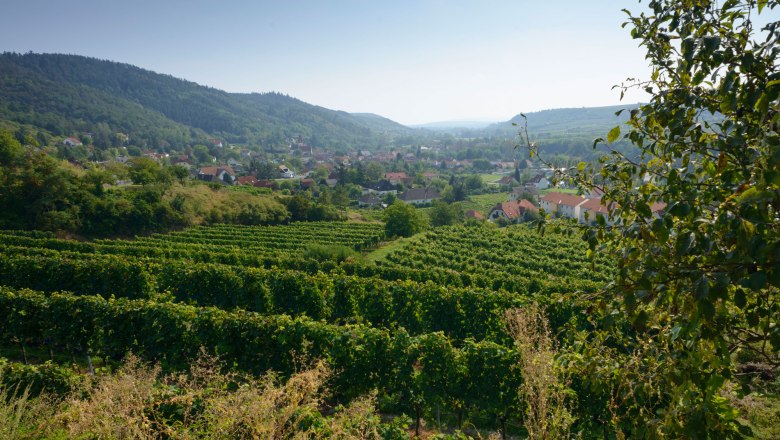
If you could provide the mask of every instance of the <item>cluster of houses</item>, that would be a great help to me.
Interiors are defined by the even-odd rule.
[[[583,196],[555,192],[551,192],[540,198],[540,205],[546,212],[555,214],[560,217],[575,219],[582,224],[590,224],[596,222],[598,217],[602,217],[607,225],[612,225],[620,222],[620,218],[615,218],[611,213],[619,206],[613,202],[608,203],[603,200],[599,191],[596,191],[587,193]],[[654,216],[660,217],[667,206],[663,203],[656,203],[651,206],[651,210]]]
[[[401,185],[406,185],[410,184],[412,179],[408,177],[406,173],[402,172],[389,172],[384,174],[384,179],[362,188],[362,195],[358,200],[358,206],[363,207],[375,207],[384,206],[382,199],[388,194],[393,194],[400,200],[416,206],[423,206],[432,204],[436,200],[442,199],[438,189],[432,187],[416,188],[407,189],[399,194],[398,187]]]
[[[583,196],[558,192],[550,192],[540,197],[540,193],[554,186],[542,169],[536,174],[522,185],[514,187],[507,201],[495,205],[487,215],[487,220],[517,222],[538,211],[536,204],[523,197],[533,198],[544,211],[559,217],[574,219],[583,224],[595,222],[600,215],[608,225],[620,221],[609,214],[617,205],[604,203],[599,192],[587,193]],[[382,206],[387,194],[392,194],[407,203],[419,206],[430,205],[433,201],[441,199],[440,193],[434,187],[411,188],[399,194],[399,188],[412,186],[413,179],[403,172],[388,172],[377,182],[364,187],[357,204],[362,207],[373,207]],[[351,161],[402,161],[409,162],[430,160],[411,153],[358,151],[349,156],[338,157],[326,152],[316,152],[299,138],[289,145],[291,151],[309,159],[309,166],[325,166],[332,170],[325,183],[332,187],[338,183],[338,177],[334,170],[336,166],[350,166]],[[185,155],[169,158],[168,154],[145,151],[144,155],[159,161],[170,159],[171,164],[185,167],[191,170],[194,176],[203,181],[273,188],[275,184],[274,180],[260,179],[250,175],[242,175],[244,164],[240,161],[230,158],[225,165],[208,166],[195,170],[191,160]],[[432,161],[431,165],[445,167],[452,170],[470,165],[467,160],[444,159]],[[295,178],[296,174],[284,164],[280,164],[278,178],[285,179]],[[513,170],[517,168],[517,162],[490,162],[498,169]],[[496,183],[502,186],[515,186],[518,182],[508,174]],[[81,139],[74,137],[67,137],[61,142],[67,146],[81,146]],[[438,172],[428,171],[421,176],[429,182],[438,176]],[[659,215],[665,207],[662,203],[651,207],[654,214]],[[315,181],[303,178],[300,183],[302,188],[313,186]],[[466,216],[480,219],[485,218],[480,212],[469,212]],[[223,143],[218,139],[209,139],[213,146],[222,147]],[[251,152],[242,150],[242,158],[251,159]],[[117,162],[125,162],[127,158],[120,155]],[[530,170],[532,163],[523,164]]]
[[[539,205],[544,211],[557,217],[574,219],[581,224],[592,224],[602,217],[607,225],[613,225],[621,220],[610,215],[617,207],[616,202],[608,203],[602,200],[600,192],[593,192],[587,193],[583,196],[558,192],[549,192],[539,198]],[[538,212],[538,208],[533,203],[526,199],[512,199],[498,204],[489,212],[487,219],[493,221],[501,219],[512,222],[517,222],[523,219],[527,212]],[[664,203],[656,203],[651,206],[651,210],[654,216],[661,217],[666,206]]]

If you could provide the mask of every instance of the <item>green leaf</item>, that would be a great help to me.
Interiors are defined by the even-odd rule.
[[[664,244],[668,239],[669,237],[669,231],[665,224],[665,222],[661,219],[655,219],[651,226],[652,230],[660,244]]]
[[[586,162],[581,161],[581,162],[578,163],[577,168],[580,172],[584,170],[586,166]]]
[[[671,331],[672,337],[671,341],[673,342],[679,337],[680,333],[682,330],[682,328],[680,324],[679,324],[675,326],[674,326]]]
[[[607,137],[607,142],[612,143],[616,141],[619,137],[621,132],[620,126],[616,126],[610,130]]]
[[[767,281],[767,276],[766,272],[762,271],[757,271],[750,276],[749,283],[750,288],[755,291],[758,291],[766,287]]]
[[[679,255],[686,255],[690,251],[693,246],[695,240],[695,236],[693,232],[689,232],[679,236],[675,248]]]
[[[768,1],[769,0],[758,0],[758,10],[759,14],[762,12],[763,8],[767,5]]]
[[[762,93],[760,97],[756,103],[754,108],[760,114],[762,118],[767,114],[769,106],[769,99],[767,93]]]
[[[741,309],[745,308],[746,302],[746,297],[744,289],[738,288],[735,293],[734,296],[734,301],[735,305]]]
[[[708,280],[706,276],[703,276],[697,280],[695,284],[695,291],[697,299],[703,299],[707,297],[709,293],[709,284]]]
[[[635,206],[637,213],[643,218],[648,218],[652,217],[652,212],[650,208],[646,203],[642,201],[638,201]]]
[[[646,311],[642,310],[637,315],[634,319],[633,323],[634,327],[640,330],[644,329],[649,319],[649,315]]]

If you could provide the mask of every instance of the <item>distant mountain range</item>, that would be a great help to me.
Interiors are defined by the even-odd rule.
[[[300,139],[315,147],[335,150],[366,149],[425,141],[443,134],[472,138],[495,137],[516,137],[518,130],[511,122],[520,122],[519,115],[508,121],[491,124],[483,121],[449,121],[426,124],[412,128],[375,114],[337,111],[310,104],[280,93],[230,93],[126,64],[74,55],[2,53],[0,57],[0,119],[41,128],[56,136],[71,136],[90,132],[97,147],[113,144],[118,134],[129,136],[130,144],[153,149],[178,149],[215,139],[236,144],[255,145],[267,150],[283,151],[292,139]],[[591,145],[593,137],[604,136],[611,127],[625,120],[625,114],[619,118],[614,114],[621,106],[547,110],[527,114],[530,134],[536,140],[543,140],[557,152],[573,154]]]
[[[299,138],[316,147],[347,148],[370,148],[390,144],[395,136],[415,135],[415,130],[373,114],[353,114],[319,107],[279,93],[230,93],[125,64],[74,55],[5,53],[0,56],[0,118],[43,128],[56,135],[66,136],[86,132],[126,133],[133,142],[143,146],[156,147],[191,145],[211,138],[272,148],[286,145],[291,138]]]
[[[526,114],[529,133],[537,136],[546,137],[553,135],[585,135],[604,136],[608,130],[617,125],[624,123],[628,120],[628,111],[624,112],[618,116],[617,112],[622,109],[636,108],[639,104],[625,104],[625,105],[594,107],[569,108],[545,110]],[[517,133],[519,125],[524,124],[523,117],[519,114],[507,121],[493,124],[485,128],[486,132],[495,135]]]
[[[455,130],[462,129],[469,129],[476,130],[484,128],[498,122],[495,120],[488,121],[472,120],[456,120],[454,121],[440,121],[421,124],[417,124],[410,126],[416,128],[423,128],[431,130],[448,131],[455,129]]]

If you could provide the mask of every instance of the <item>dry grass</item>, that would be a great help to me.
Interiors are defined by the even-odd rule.
[[[141,363],[137,357],[129,356],[124,366],[115,374],[96,379],[87,396],[74,395],[66,401],[65,408],[54,420],[55,426],[64,427],[70,437],[91,436],[99,438],[124,438],[131,439],[154,438],[154,431],[146,409],[155,392],[155,386],[160,372],[158,367],[149,367]]]
[[[158,366],[149,366],[130,354],[121,369],[113,374],[97,377],[83,390],[58,403],[42,397],[30,399],[25,391],[10,399],[8,391],[0,390],[0,439],[31,438],[168,439],[294,439],[331,438],[347,440],[380,438],[378,431],[381,421],[376,412],[375,396],[369,395],[332,410],[330,416],[323,415],[323,409],[327,409],[322,399],[328,392],[325,385],[331,374],[325,362],[318,362],[282,382],[272,374],[260,378],[242,377],[232,373],[225,373],[218,359],[204,355],[193,365],[187,374],[162,376]]]
[[[33,399],[29,397],[29,387],[25,389],[20,389],[17,387],[9,389],[0,386],[0,438],[6,440],[33,438],[37,437],[36,433],[37,429],[36,423],[38,418],[48,416],[50,406],[50,402],[45,397],[40,397]]]
[[[555,359],[557,352],[556,342],[552,335],[543,310],[535,303],[520,309],[511,309],[506,311],[505,320],[510,334],[520,355],[520,365],[523,382],[519,390],[520,396],[525,405],[524,425],[530,439],[556,439],[569,438],[569,429],[573,421],[566,402],[566,389],[568,382],[556,368]]]

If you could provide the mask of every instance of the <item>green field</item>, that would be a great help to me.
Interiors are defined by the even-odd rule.
[[[487,215],[492,208],[497,204],[509,200],[509,193],[492,193],[469,196],[466,201],[460,202],[465,210],[475,210]]]

